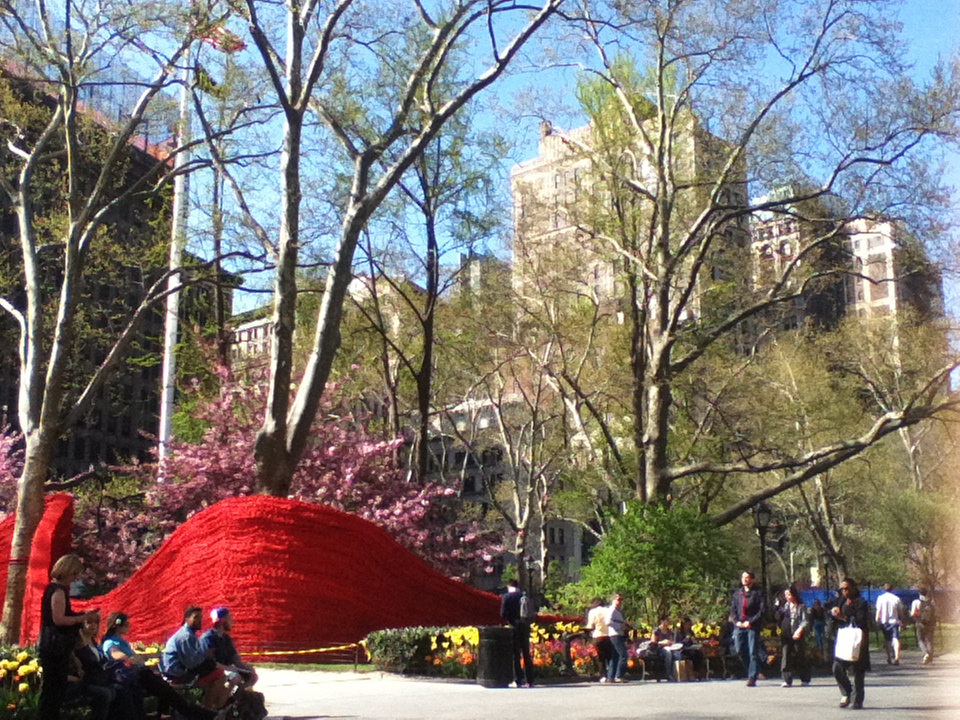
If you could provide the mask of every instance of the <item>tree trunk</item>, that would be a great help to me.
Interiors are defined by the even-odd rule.
[[[635,487],[637,498],[644,503],[648,502],[647,487],[645,479],[645,465],[643,454],[646,417],[644,391],[647,362],[644,331],[645,315],[642,308],[643,285],[639,283],[636,269],[631,264],[629,276],[631,300],[632,340],[631,344],[632,398],[634,447],[638,453]]]
[[[439,293],[439,247],[436,232],[435,219],[430,200],[427,193],[425,211],[427,238],[427,260],[426,264],[427,284],[423,321],[422,360],[416,376],[418,411],[419,415],[417,468],[420,479],[426,477],[429,465],[429,424],[432,386],[436,304]]]
[[[7,589],[0,626],[0,643],[7,645],[18,644],[20,640],[21,623],[31,549],[34,536],[43,514],[44,502],[44,485],[48,476],[53,447],[53,441],[46,438],[47,433],[40,431],[27,435],[24,468],[19,482],[15,526],[11,545],[7,581]]]
[[[269,392],[264,421],[255,441],[254,453],[257,463],[257,489],[263,494],[285,498],[289,493],[297,457],[292,460],[287,443],[287,425],[292,379],[293,338],[296,321],[297,281],[296,277],[299,251],[300,177],[300,156],[302,125],[302,116],[288,111],[285,123],[285,138],[281,164],[281,214],[279,248],[275,284]]]

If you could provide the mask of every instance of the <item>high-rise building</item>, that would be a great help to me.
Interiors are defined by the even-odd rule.
[[[859,219],[846,224],[844,230],[849,249],[853,273],[846,277],[844,285],[844,299],[848,312],[863,317],[895,316],[909,309],[921,319],[928,320],[942,317],[944,313],[942,275],[915,238],[892,222]]]
[[[76,291],[79,295],[78,334],[73,343],[66,402],[74,399],[150,289],[166,270],[166,254],[150,252],[169,239],[169,210],[163,199],[140,193],[121,203],[107,216]],[[53,470],[56,475],[69,477],[93,467],[149,457],[158,428],[164,307],[158,306],[144,315],[127,362],[120,365],[97,395],[88,413],[58,441]],[[9,314],[0,314],[0,335],[9,340],[0,346],[0,421],[17,430],[19,383],[18,329]],[[14,307],[22,307],[26,296],[20,280],[20,248],[18,220],[8,197],[0,192],[0,265],[7,268],[0,290]],[[132,183],[156,169],[157,163],[168,163],[168,150],[137,136],[128,142],[127,182]],[[3,100],[52,110],[52,100],[41,90],[0,64],[0,80],[10,92]],[[215,315],[212,286],[194,285],[184,293],[180,311],[190,323],[203,324]],[[40,261],[45,278],[49,281],[44,294],[55,301],[60,264],[58,244],[41,244]],[[39,187],[35,200],[35,216],[55,225],[58,195],[49,187]],[[95,134],[112,132],[112,125],[103,113],[80,104],[91,146],[99,141]],[[80,158],[80,183],[94,183],[100,170],[95,160]],[[57,172],[56,153],[51,153],[51,165],[42,169],[46,175]],[[224,294],[225,305],[231,304],[230,291]]]
[[[787,275],[784,290],[803,289],[798,297],[780,304],[766,316],[770,324],[782,330],[796,329],[809,322],[820,327],[832,327],[848,315],[869,318],[896,316],[908,309],[922,319],[933,319],[943,315],[942,279],[939,271],[917,241],[891,221],[864,219],[845,221],[841,219],[806,220],[801,213],[757,213],[751,230],[755,265],[753,280],[755,290],[770,287]],[[818,272],[822,277],[803,286],[811,272]],[[808,250],[814,241],[820,245],[814,254]]]
[[[538,156],[516,166],[510,175],[514,206],[513,285],[521,297],[536,297],[535,286],[560,288],[587,295],[602,304],[621,305],[628,295],[624,275],[640,253],[654,208],[647,194],[637,193],[624,202],[633,203],[633,237],[613,237],[608,226],[616,203],[609,188],[599,183],[591,156],[595,138],[591,125],[560,133],[549,123],[542,123]],[[672,227],[678,238],[691,230],[709,200],[726,156],[727,144],[704,129],[689,112],[676,122],[671,150],[672,172],[679,179],[672,202]],[[750,233],[745,217],[709,229],[712,234],[708,271],[698,275],[710,281],[730,276],[733,265],[742,264]],[[745,175],[742,163],[720,190],[718,204],[731,208],[746,207],[747,197]],[[622,172],[629,172],[643,184],[655,187],[653,161],[632,156],[629,166]],[[696,292],[686,305],[691,316],[700,313],[700,294]],[[628,222],[619,223],[626,235]]]

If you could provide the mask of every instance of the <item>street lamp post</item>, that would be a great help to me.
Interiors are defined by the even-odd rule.
[[[830,576],[830,567],[832,556],[828,551],[824,550],[820,555],[821,565],[823,569],[823,576],[821,580],[821,586],[825,591],[831,587]]]
[[[761,584],[767,608],[767,614],[769,617],[770,603],[769,590],[767,578],[766,539],[767,532],[772,520],[772,510],[762,501],[753,508],[755,525],[760,543],[760,556]]]

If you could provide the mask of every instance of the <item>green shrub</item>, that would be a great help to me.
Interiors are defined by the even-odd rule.
[[[391,629],[372,632],[363,642],[371,662],[380,669],[407,674],[427,674],[427,659],[430,654],[432,642],[441,631],[440,628],[413,627],[409,628]]]

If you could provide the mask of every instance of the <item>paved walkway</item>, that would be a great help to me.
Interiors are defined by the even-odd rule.
[[[331,718],[357,720],[466,720],[479,719],[567,720],[638,718],[770,720],[828,720],[853,717],[898,720],[960,719],[960,655],[948,655],[927,668],[920,665],[920,655],[908,652],[900,668],[875,663],[875,671],[867,675],[865,710],[838,709],[839,693],[832,678],[816,677],[810,687],[780,688],[780,680],[760,681],[756,688],[747,688],[743,681],[719,680],[697,683],[634,682],[611,686],[592,683],[544,685],[529,689],[486,689],[470,682],[414,679],[379,673],[332,673],[289,670],[263,670],[258,688],[265,693],[271,720],[315,720]]]

